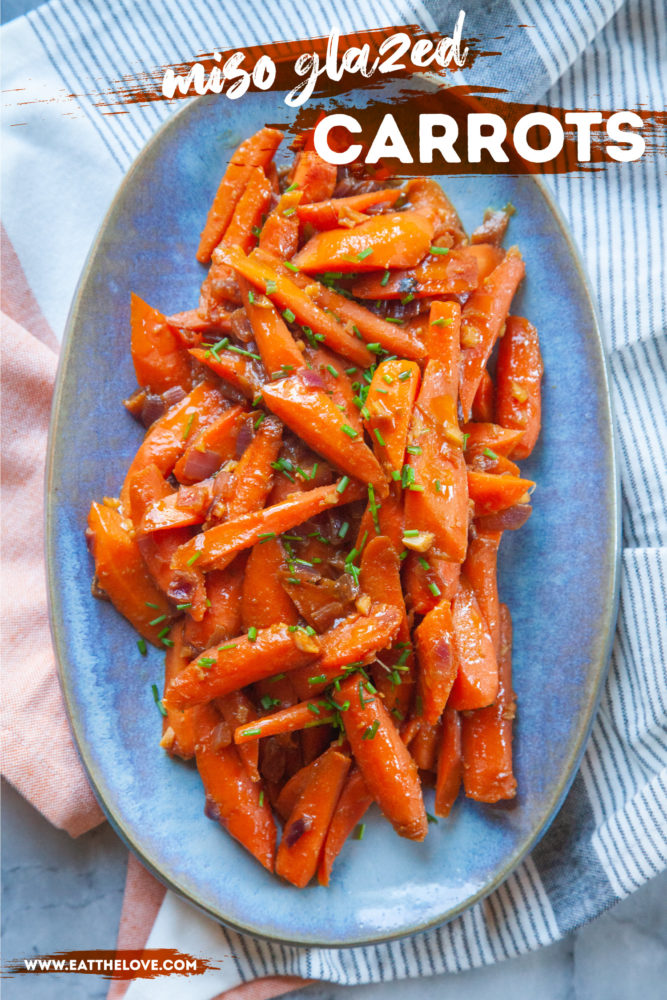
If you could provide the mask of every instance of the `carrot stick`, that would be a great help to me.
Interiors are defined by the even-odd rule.
[[[242,406],[232,406],[202,429],[192,440],[174,466],[173,475],[183,484],[192,484],[207,478],[215,473],[225,461],[232,458],[235,454],[236,442],[242,421],[247,412]]]
[[[376,456],[388,473],[401,472],[404,463],[406,447],[413,406],[419,389],[421,375],[417,363],[395,359],[383,361],[373,375],[365,405],[368,415],[366,422]]]
[[[195,734],[192,710],[179,711],[164,709],[167,713],[163,720],[163,733],[160,745],[172,756],[177,756],[185,760],[193,759],[195,752]],[[167,648],[165,659],[165,689],[174,678],[187,666],[189,661],[184,648],[184,622],[179,622],[171,629],[170,637],[174,644]]]
[[[476,447],[490,449],[499,455],[506,456],[510,454],[521,437],[522,431],[518,430],[508,429],[498,424],[486,422],[471,422],[463,425],[462,430],[466,438],[466,452]]]
[[[328,756],[338,751],[333,746],[318,757],[296,771],[286,782],[282,788],[275,804],[276,811],[283,820],[287,819],[293,811],[298,800],[318,769]]]
[[[278,573],[284,564],[284,555],[279,540],[270,538],[256,544],[250,552],[243,580],[242,613],[243,626],[247,629],[251,627],[262,628],[282,622],[288,625],[295,625],[300,618],[294,605],[279,582]]]
[[[485,367],[482,372],[479,384],[475,393],[472,406],[472,420],[482,422],[491,422],[494,418],[494,396],[495,390],[493,381]]]
[[[409,552],[404,562],[403,575],[403,585],[407,606],[410,611],[423,615],[435,608],[441,599],[451,600],[457,588],[461,568],[460,564],[450,562],[431,552],[427,552],[425,557],[414,552]]]
[[[268,209],[271,199],[271,186],[262,168],[252,168],[252,170],[220,244],[240,247],[247,254],[254,246],[257,239],[254,231],[258,228],[263,215]],[[216,268],[216,256],[214,250],[213,257],[213,265],[209,274]]]
[[[410,300],[433,296],[461,294],[472,292],[480,283],[477,255],[467,246],[458,250],[438,253],[432,251],[417,267],[369,274],[356,279],[351,286],[352,292],[357,298],[379,300]]]
[[[286,191],[281,197],[277,205],[269,215],[261,230],[259,241],[259,248],[265,252],[281,259],[289,259],[297,252],[299,239],[299,219],[297,213],[299,204],[302,199],[302,191]]]
[[[270,417],[263,421],[253,439],[244,452],[235,469],[231,496],[227,505],[227,518],[232,520],[262,509],[271,490],[273,475],[272,465],[278,458],[282,442],[282,426],[278,420]]]
[[[535,482],[512,475],[500,475],[468,469],[467,474],[469,496],[475,503],[475,516],[493,513],[508,508],[520,502],[529,502],[521,499],[535,487]]]
[[[413,211],[425,217],[433,228],[433,239],[441,246],[457,246],[467,240],[456,210],[438,183],[431,178],[425,177],[411,179],[407,184],[405,190],[410,205]]]
[[[170,567],[172,557],[180,545],[188,541],[192,534],[189,528],[182,527],[156,533],[142,533],[141,526],[145,513],[152,509],[153,503],[160,497],[167,499],[175,495],[153,463],[136,472],[129,484],[129,496],[130,514],[135,530],[135,537],[139,550],[151,576],[159,588],[166,594],[173,581],[173,574]]]
[[[478,284],[482,283],[501,262],[505,256],[505,252],[502,248],[491,243],[484,242],[476,243],[472,242],[466,249],[468,255],[475,258],[478,266]]]
[[[496,569],[498,548],[502,533],[483,531],[477,527],[469,543],[466,559],[462,571],[475,593],[479,607],[487,626],[492,639],[496,656],[499,655],[500,632],[499,617],[499,604]]]
[[[298,323],[309,328],[313,333],[324,337],[323,343],[362,367],[368,367],[374,358],[360,340],[341,323],[315,303],[305,291],[284,275],[280,267],[271,266],[261,257],[254,253],[247,257],[238,249],[224,248],[226,262],[270,298],[281,311],[290,310]]]
[[[513,316],[508,318],[505,335],[500,341],[496,373],[497,386],[496,397],[496,420],[505,427],[522,430],[522,437],[511,453],[514,458],[521,460],[530,455],[539,436],[541,421],[541,379],[544,371],[537,331],[528,320]]]
[[[466,796],[479,801],[492,803],[500,800],[513,798],[516,793],[516,783],[512,767],[512,728],[516,710],[514,693],[512,689],[511,662],[512,629],[509,609],[503,603],[500,607],[500,646],[498,695],[494,704],[464,716],[462,737],[463,755],[463,777]]]
[[[435,772],[437,765],[437,755],[441,737],[442,727],[439,719],[435,724],[430,724],[421,718],[415,735],[410,744],[410,753],[419,770],[429,772]]]
[[[318,373],[322,380],[324,390],[330,397],[339,410],[344,416],[345,422],[360,434],[364,431],[359,409],[354,401],[355,393],[352,387],[351,379],[347,374],[345,361],[339,356],[324,348],[315,350],[309,349],[306,354],[310,368]],[[355,367],[353,375],[359,379],[361,373]]]
[[[236,691],[216,700],[216,705],[225,720],[232,729],[254,722],[259,716],[249,697],[242,691]],[[258,743],[238,747],[239,755],[248,774],[253,782],[261,781],[258,768],[259,752]]]
[[[241,144],[233,155],[217,191],[200,238],[197,259],[202,263],[208,263],[213,250],[223,237],[244,189],[255,168],[266,168],[271,161],[283,137],[282,133],[274,129],[264,128]]]
[[[341,471],[366,483],[383,484],[384,477],[378,461],[364,442],[362,435],[344,421],[337,406],[324,390],[308,383],[307,378],[298,373],[271,384],[266,384],[263,389],[263,397],[265,405],[315,451]]]
[[[165,477],[171,473],[176,462],[184,451],[191,436],[208,423],[219,416],[228,406],[219,392],[210,382],[201,382],[179,403],[173,406],[152,425],[129,466],[121,492],[121,503],[125,509],[129,500],[128,492],[131,479],[138,470],[153,462]]]
[[[216,734],[222,717],[213,705],[197,706],[194,712],[196,739],[196,762],[206,795],[206,815],[218,822],[230,835],[236,839],[269,871],[273,870],[275,856],[276,834],[275,824],[268,801],[262,800],[260,783],[252,781],[244,767],[235,746],[219,747]]]
[[[201,315],[197,309],[189,309],[166,317],[166,321],[172,326],[182,331],[187,331],[192,334],[202,335],[211,332],[218,332],[222,330],[228,331],[230,327],[228,319],[221,325],[217,323],[212,323]],[[192,338],[195,342],[201,338],[201,335],[197,338]]]
[[[350,766],[350,757],[335,751],[325,759],[314,773],[298,800],[286,823],[276,859],[276,873],[297,887],[304,888],[315,874],[322,847]]]
[[[484,707],[493,703],[498,693],[498,665],[491,637],[474,592],[463,575],[459,583],[459,589],[452,602],[452,616],[454,628],[454,639],[459,667],[448,701],[449,706],[460,711]]]
[[[512,247],[501,262],[475,292],[470,296],[463,309],[461,328],[462,357],[461,362],[460,396],[464,419],[469,421],[474,398],[489,357],[506,319],[512,299],[525,272],[525,266],[518,249]]]
[[[420,673],[419,674],[420,689],[423,701],[423,717],[427,725],[435,725],[442,713],[457,675],[458,662],[454,636],[454,627],[450,601],[443,598],[436,607],[426,615],[415,631],[415,641]]]
[[[349,196],[308,203],[299,205],[297,212],[299,222],[303,225],[309,224],[319,230],[327,230],[345,226],[354,220],[355,214],[365,212],[367,208],[380,204],[392,205],[402,194],[402,188],[390,188]]]
[[[441,743],[438,757],[434,811],[436,816],[443,817],[448,816],[461,786],[463,768],[461,744],[461,717],[454,709],[446,707],[443,717]]]
[[[214,354],[210,349],[194,348],[189,351],[191,356],[209,368],[217,375],[238,390],[248,399],[253,399],[261,388],[261,381],[252,364],[250,359],[219,347]]]
[[[88,517],[87,541],[95,563],[95,576],[97,584],[114,606],[144,638],[160,648],[161,644],[158,635],[174,616],[170,604],[151,579],[136,542],[126,529],[125,523],[119,511],[104,504],[92,503]]]
[[[269,736],[296,731],[333,722],[335,715],[327,701],[319,699],[308,702],[302,702],[258,719],[250,725],[239,725],[234,732],[234,742],[238,745],[243,745]]]
[[[144,516],[137,529],[137,533],[141,535],[201,524],[206,520],[207,513],[213,501],[214,479],[209,479],[187,487],[183,487],[156,501],[146,509]],[[130,496],[138,474],[144,471],[140,469],[134,476],[130,484]]]
[[[427,821],[417,769],[381,699],[370,692],[360,674],[353,674],[342,683],[338,699],[342,704],[349,703],[349,707],[341,713],[346,734],[368,790],[399,835],[414,840],[423,840],[427,831]]]
[[[360,770],[356,765],[349,772],[329,827],[318,865],[318,881],[320,885],[328,886],[334,861],[339,854],[345,841],[357,825],[373,802],[373,797],[369,793]]]
[[[331,745],[335,730],[333,725],[328,725],[323,725],[302,730],[299,734],[304,764],[306,764],[318,758]]]
[[[320,642],[300,629],[292,633],[287,625],[280,624],[259,630],[254,640],[243,634],[219,647],[211,647],[193,661],[170,685],[165,694],[165,707],[185,708],[221,697],[275,673],[277,664],[281,669],[288,670],[316,660],[320,652]]]
[[[131,301],[131,352],[138,384],[154,393],[159,394],[174,386],[180,386],[189,390],[192,381],[191,364],[180,340],[162,313],[151,307],[132,292]]]
[[[320,232],[313,236],[292,260],[301,270],[311,273],[338,271],[345,273],[392,268],[407,268],[416,266],[428,252],[434,230],[424,217],[413,212],[401,212],[378,215],[352,229],[339,229]]]
[[[243,569],[244,554],[240,554],[226,569],[213,571],[206,576],[206,594],[207,602],[202,619],[198,622],[188,615],[185,626],[185,638],[194,651],[202,651],[214,645],[227,641],[238,635],[241,629],[241,605],[244,574]]]
[[[273,304],[266,296],[252,292],[247,281],[240,277],[239,284],[242,292],[244,304],[265,369],[270,376],[284,369],[289,373],[305,366],[304,358],[291,332]]]

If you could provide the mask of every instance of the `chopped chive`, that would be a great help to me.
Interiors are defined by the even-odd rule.
[[[408,550],[404,549],[399,555],[399,560],[402,561],[406,558],[408,554]]]
[[[324,683],[327,679],[327,674],[321,674],[319,675],[312,676],[307,679],[308,684],[313,684]]]
[[[362,261],[370,256],[373,252],[373,248],[367,248],[358,254],[356,258],[358,261]]]
[[[159,710],[162,716],[166,716],[167,712],[160,698],[158,689],[156,684],[152,684],[151,687],[155,703]]]
[[[319,716],[320,714],[320,709],[315,703],[309,702],[307,705],[308,709],[314,714]]]
[[[437,478],[434,482],[434,484],[436,492],[440,493],[441,491],[441,484],[440,482]]]
[[[196,661],[197,665],[205,669],[210,669],[217,662],[216,658],[208,657],[201,657]]]
[[[441,317],[437,319],[432,321],[430,325],[435,326],[449,326],[452,322],[451,318]]]
[[[369,351],[374,354],[378,355],[382,353],[383,349],[380,343],[375,342],[373,343],[367,343],[366,346]]]
[[[415,297],[413,293],[409,293],[400,300],[403,305],[407,304],[412,301]]]
[[[299,267],[290,261],[284,260],[284,266],[294,273],[299,273]]]
[[[283,311],[282,315],[286,322],[291,323],[295,322],[295,314],[288,307]]]
[[[196,561],[202,554],[199,550],[198,552],[194,553],[187,561],[186,565],[190,566],[194,564]]]
[[[429,253],[436,255],[440,255],[449,253],[449,248],[440,247],[434,246],[429,247]]]
[[[162,614],[151,621],[149,622],[149,626],[154,626],[160,623],[165,620],[166,620],[167,616],[166,614]]]
[[[427,812],[426,814],[428,822],[437,824],[438,823],[438,819],[433,815]]]
[[[355,839],[360,841],[363,840],[366,827],[366,823],[362,823],[357,826],[355,833]]]
[[[343,540],[346,536],[350,526],[348,521],[344,521],[338,532],[338,536]]]
[[[403,531],[403,536],[407,538],[416,537],[420,534],[418,529],[407,529]]]
[[[385,317],[385,321],[391,323],[398,325],[404,325],[404,320],[399,318],[393,317]]]
[[[491,449],[487,447],[483,449],[483,454],[488,457],[495,460],[498,459],[498,455]]]
[[[276,682],[276,681],[284,679],[287,675],[283,672],[275,675],[270,678],[269,677],[270,682]]]
[[[339,373],[336,368],[332,365],[327,363],[326,368],[326,369],[333,377],[337,378],[339,377]]]
[[[437,597],[441,596],[441,592],[439,587],[435,582],[431,582],[428,584],[428,588],[433,596]]]
[[[155,603],[146,601],[145,606],[156,609],[159,609],[159,605]]]
[[[418,492],[424,492],[424,486],[419,484],[414,483],[410,483],[407,488],[409,491]]]
[[[420,555],[418,558],[419,563],[421,567],[425,570],[429,570],[430,568],[430,564],[427,559]]]
[[[409,454],[418,455],[422,454],[422,448],[417,445],[409,445],[406,450]]]
[[[147,655],[147,648],[145,640],[142,638],[137,639],[137,646],[141,655],[143,656]]]
[[[393,384],[393,379],[387,374],[383,374],[382,379],[383,377],[383,380],[386,384],[391,385]]]
[[[411,371],[405,371],[400,374],[399,374],[398,378],[400,381],[404,381],[410,379],[412,374]]]
[[[259,534],[258,539],[260,543],[265,542],[269,540],[275,539],[277,537],[275,532],[268,532]]]
[[[375,739],[374,738],[379,727],[379,720],[376,719],[370,726],[366,728],[362,736],[362,739],[367,740]]]
[[[252,234],[257,238],[259,238],[261,234],[261,230],[259,226],[254,225],[251,230]]]
[[[382,447],[386,447],[386,445],[382,435],[379,429],[375,427],[374,434],[378,442]]]
[[[375,499],[375,493],[373,485],[369,483],[368,488],[368,503],[376,533],[379,535],[381,533],[378,515],[378,506]]]
[[[249,290],[248,293],[248,300],[250,304],[253,304],[255,300],[254,290]]]
[[[280,699],[271,697],[270,695],[264,695],[260,700],[262,707],[267,710],[280,704]]]
[[[384,394],[388,394],[388,390],[376,386],[375,390],[377,393]]]
[[[336,492],[341,495],[342,495],[345,490],[349,484],[349,477],[345,475],[339,482],[336,487]]]
[[[462,447],[463,451],[467,451],[467,442],[470,436],[470,433],[464,433],[463,436],[463,440]]]
[[[168,625],[158,633],[158,638],[162,640],[165,636],[167,636],[170,630],[171,626],[169,625]]]
[[[253,430],[257,430],[266,417],[266,413],[260,413],[257,417],[253,423]]]
[[[288,217],[292,215],[296,212],[296,207],[292,206],[285,209],[282,213],[283,217]]]
[[[277,286],[276,282],[272,279],[266,279],[266,286],[265,290],[267,295],[273,295],[277,290]]]
[[[389,280],[390,276],[390,271],[386,270],[380,282],[381,286],[385,287],[387,284]]]
[[[219,651],[226,651],[231,649],[235,649],[237,648],[237,644],[233,643],[228,643],[224,645],[219,647],[218,646]]]
[[[357,369],[356,367],[349,367],[345,369],[346,374],[350,375],[354,375],[356,373]]]
[[[261,790],[259,794],[259,804],[260,808],[263,807],[264,803],[264,797],[265,795],[264,790]]]
[[[392,470],[391,476],[394,481],[400,481],[401,479],[401,473],[397,470]]]
[[[256,641],[257,635],[257,629],[254,625],[248,628],[247,634],[248,640],[251,643]]]
[[[295,182],[293,182],[286,188],[284,193],[289,193],[291,192],[299,189],[299,185]]]
[[[348,425],[346,424],[342,424],[341,429],[346,435],[353,439],[358,437],[358,432]]]
[[[182,440],[185,441],[188,437],[190,433],[194,419],[196,413],[192,412],[188,419],[182,436]]]
[[[260,727],[255,727],[253,728],[244,729],[241,734],[243,736],[247,736],[258,735],[262,732]]]
[[[176,605],[177,610],[183,610],[187,609],[191,607],[191,602],[184,602],[186,603],[181,603]]]

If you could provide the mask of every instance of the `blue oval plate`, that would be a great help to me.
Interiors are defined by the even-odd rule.
[[[512,311],[528,316],[540,330],[545,365],[543,434],[539,448],[522,468],[537,484],[534,515],[523,529],[503,538],[500,573],[501,597],[512,609],[515,626],[514,685],[519,697],[514,756],[519,793],[514,803],[494,808],[459,799],[449,818],[432,827],[423,845],[399,839],[379,815],[371,815],[363,842],[349,841],[336,864],[331,886],[297,891],[265,871],[204,814],[200,778],[190,766],[170,760],[158,745],[160,722],[150,684],[162,685],[163,656],[156,650],[141,658],[133,631],[111,606],[90,598],[92,566],[83,537],[90,500],[117,494],[142,432],[120,403],[136,386],[129,350],[131,290],[169,314],[195,305],[204,271],[194,258],[199,232],[222,171],[238,141],[287,112],[271,95],[254,94],[237,104],[216,97],[187,104],[150,142],[125,179],[93,247],[71,313],[55,392],[48,466],[47,542],[52,630],[71,724],[83,762],[111,824],[154,874],[208,914],[240,930],[286,943],[331,946],[360,945],[418,932],[456,916],[500,884],[541,836],[567,793],[588,734],[606,668],[616,612],[618,532],[617,489],[609,395],[596,319],[575,249],[543,185],[532,177],[499,176],[440,178],[469,230],[479,223],[486,205],[515,204],[509,239],[523,250],[528,272]]]

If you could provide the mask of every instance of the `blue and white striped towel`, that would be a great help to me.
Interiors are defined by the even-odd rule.
[[[276,972],[351,984],[461,970],[494,962],[551,943],[641,885],[667,865],[667,467],[667,302],[664,161],[644,159],[632,164],[612,165],[598,174],[556,176],[548,181],[574,233],[596,294],[610,364],[619,435],[624,517],[621,610],[609,677],[581,770],[557,819],[533,853],[496,893],[445,927],[405,941],[363,949],[325,951],[276,946],[221,929],[168,893],[149,942],[205,954],[233,954],[223,969],[189,982],[187,997],[205,1000],[240,982]],[[46,317],[60,335],[89,244],[126,169],[171,108],[159,103],[111,116],[85,96],[73,102],[66,95],[105,90],[111,82],[224,45],[231,47],[327,33],[334,22],[344,31],[406,22],[451,31],[460,6],[447,0],[359,0],[352,10],[330,0],[284,0],[211,3],[197,0],[53,0],[3,29],[5,89],[23,88],[8,113],[8,123],[4,143],[4,223]],[[479,61],[466,80],[507,88],[515,98],[577,108],[665,107],[667,29],[663,0],[495,0],[466,10],[466,34],[484,39],[502,37],[503,57]],[[152,996],[150,983],[134,982],[127,1000]],[[183,995],[183,984],[160,985],[162,1000]]]

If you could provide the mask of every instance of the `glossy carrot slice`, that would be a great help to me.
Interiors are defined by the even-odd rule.
[[[258,718],[258,713],[250,699],[243,691],[236,691],[216,700],[216,706],[231,729],[234,730],[241,726],[250,724]],[[258,744],[256,743],[238,746],[239,755],[248,774],[252,781],[257,782],[261,780],[258,768],[259,752]]]
[[[478,266],[478,284],[482,283],[501,262],[505,256],[505,252],[502,248],[491,243],[483,242],[478,243],[472,243],[465,249],[468,255],[475,258]]]
[[[273,479],[272,464],[278,459],[282,441],[282,426],[277,419],[269,417],[263,421],[253,439],[244,452],[235,469],[232,490],[227,506],[227,517],[232,520],[262,509],[270,492]]]
[[[200,262],[207,263],[210,259],[212,251],[221,241],[234,214],[234,211],[249,180],[256,168],[266,168],[271,161],[283,137],[282,133],[274,129],[264,128],[241,144],[233,155],[217,191],[206,221],[200,240],[197,257]]]
[[[201,382],[179,403],[171,408],[151,426],[129,467],[121,492],[121,503],[125,509],[129,500],[128,492],[129,483],[136,472],[153,462],[164,476],[169,475],[187,446],[190,436],[195,434],[208,423],[219,416],[227,409],[227,405],[219,391],[210,382]]]
[[[252,547],[244,573],[242,596],[242,619],[244,628],[264,628],[281,622],[290,625],[295,625],[299,619],[298,612],[279,581],[278,574],[284,565],[284,554],[278,539],[268,538]]]
[[[344,227],[355,220],[356,214],[365,212],[368,208],[381,204],[392,205],[402,194],[402,188],[388,188],[345,197],[331,199],[303,204],[298,206],[297,213],[299,221],[302,225],[309,224],[319,230],[326,230]]]
[[[486,531],[476,528],[469,543],[467,555],[462,571],[475,593],[479,607],[490,633],[497,657],[500,651],[499,602],[497,580],[497,554],[502,533]]]
[[[292,184],[302,195],[303,204],[325,200],[331,197],[335,188],[337,179],[337,167],[323,160],[314,149],[305,148],[298,155],[292,179]]]
[[[435,608],[441,599],[451,600],[456,592],[461,569],[461,564],[451,562],[431,552],[427,552],[425,556],[410,551],[404,561],[403,576],[403,586],[408,609],[417,613],[423,615]]]
[[[498,695],[494,704],[463,717],[462,745],[463,749],[463,777],[466,796],[484,802],[491,803],[515,797],[517,787],[512,765],[512,731],[516,708],[511,675],[512,631],[510,614],[506,605],[500,605],[500,646]]]
[[[129,484],[129,496],[130,514],[135,530],[135,539],[150,574],[157,585],[165,594],[173,582],[171,560],[178,547],[188,541],[191,536],[191,529],[181,527],[165,531],[144,533],[140,530],[145,516],[160,498],[167,499],[175,495],[153,463],[136,472]]]
[[[461,731],[461,716],[454,709],[447,707],[443,716],[441,741],[438,756],[434,811],[436,816],[443,817],[448,816],[461,787],[463,769]]]
[[[275,805],[276,810],[282,819],[286,820],[292,812],[299,798],[317,770],[325,759],[339,748],[331,747],[316,759],[311,761],[300,768],[286,781],[277,798]]]
[[[506,456],[510,454],[523,434],[520,430],[509,429],[492,422],[470,422],[463,425],[462,430],[466,438],[466,453],[476,447],[490,449],[498,455]]]
[[[413,406],[419,390],[421,377],[418,365],[413,362],[394,359],[383,361],[373,375],[365,405],[368,415],[365,422],[371,438],[376,456],[390,476],[394,472],[400,473],[404,464],[406,447]]]
[[[405,187],[406,195],[413,211],[425,217],[433,228],[433,238],[437,245],[445,247],[456,246],[466,241],[465,233],[455,208],[440,186],[434,179],[427,177],[420,177],[409,180]]]
[[[160,745],[171,755],[187,760],[194,758],[195,731],[192,710],[164,710],[168,713],[163,719],[163,733]],[[165,659],[165,690],[171,682],[188,664],[187,647],[184,641],[184,622],[178,622],[171,630],[170,635],[173,645],[167,648]]]
[[[369,692],[363,679],[359,674],[353,674],[341,684],[339,699],[342,704],[349,702],[349,707],[341,713],[347,737],[368,789],[398,834],[412,840],[423,840],[427,831],[427,821],[417,768],[380,697]]]
[[[360,434],[364,431],[359,409],[355,403],[355,393],[352,387],[352,381],[348,371],[356,378],[360,378],[360,370],[355,367],[353,371],[340,356],[329,350],[321,348],[316,350],[307,349],[306,355],[310,369],[318,374],[322,381],[322,387],[337,407],[342,415],[345,422]]]
[[[188,485],[205,479],[217,472],[223,463],[235,456],[236,442],[242,421],[247,412],[242,406],[232,406],[201,430],[188,444],[183,454],[174,466],[173,473],[179,482]]]
[[[458,591],[452,602],[452,615],[454,626],[454,638],[459,667],[448,702],[449,707],[462,711],[484,707],[493,703],[498,693],[498,664],[491,637],[474,592],[463,575],[460,580]]]
[[[146,509],[144,516],[137,529],[138,536],[154,533],[201,524],[206,520],[207,513],[214,499],[214,479],[209,479],[191,486],[182,487],[177,491],[159,499]],[[130,484],[130,494],[137,477],[136,473]],[[145,471],[139,469],[139,474]]]
[[[443,712],[458,672],[458,660],[454,635],[454,626],[450,601],[442,599],[438,605],[426,615],[415,631],[415,640],[419,669],[420,690],[423,701],[423,719],[429,725],[435,725]]]
[[[196,762],[206,795],[206,815],[218,822],[233,837],[237,840],[269,871],[273,871],[275,856],[276,828],[269,804],[262,796],[261,784],[251,779],[244,767],[237,750],[234,746],[221,747],[216,734],[222,717],[211,703],[197,707],[194,712]]]
[[[496,395],[496,420],[505,427],[521,430],[523,435],[511,453],[513,458],[521,460],[530,455],[538,438],[541,424],[541,381],[544,370],[537,331],[529,321],[520,317],[510,316],[507,321],[505,334],[500,341],[496,373],[497,388]]]
[[[234,742],[239,745],[255,742],[263,738],[288,732],[292,732],[333,722],[334,718],[334,712],[327,701],[315,699],[308,702],[302,702],[257,719],[250,725],[239,725],[234,732]]]
[[[269,215],[261,230],[259,241],[259,248],[265,252],[281,259],[289,259],[295,254],[298,248],[299,236],[299,218],[297,214],[299,204],[303,196],[302,192],[297,190],[284,192],[277,205]]]
[[[158,634],[173,617],[173,612],[170,604],[151,578],[135,540],[129,533],[119,511],[104,504],[92,503],[88,517],[87,541],[95,563],[95,575],[97,584],[114,606],[144,638],[157,646],[161,645]]]
[[[179,386],[187,390],[191,384],[191,364],[180,339],[163,314],[132,293],[131,300],[131,351],[138,385],[149,388],[152,393],[160,394],[172,387]]]
[[[477,255],[471,248],[465,247],[458,250],[431,252],[422,263],[413,268],[391,270],[362,276],[353,282],[350,290],[357,298],[379,300],[410,300],[433,296],[462,294],[472,292],[480,283]]]
[[[373,801],[373,797],[368,791],[363,776],[356,764],[349,772],[331,820],[319,861],[317,871],[319,884],[325,886],[329,884],[333,864],[348,837],[366,813]]]
[[[266,406],[315,451],[341,471],[366,483],[381,485],[384,481],[382,470],[376,458],[364,442],[362,435],[343,420],[340,411],[329,395],[321,388],[309,384],[299,372],[272,384],[264,385],[263,396]]]
[[[239,279],[245,307],[264,366],[269,376],[283,372],[287,374],[305,366],[304,357],[287,325],[271,301],[266,296],[253,292],[245,279]]]
[[[185,639],[194,651],[202,651],[216,644],[224,642],[239,634],[242,626],[241,617],[241,606],[244,575],[243,569],[244,557],[243,553],[225,569],[211,571],[206,577],[206,596],[207,602],[201,621],[196,621],[188,615],[185,626]]]
[[[276,872],[292,884],[301,888],[305,887],[315,874],[322,847],[350,767],[350,757],[339,752],[328,754],[314,773],[299,798],[286,823],[276,859]]]
[[[475,515],[483,515],[500,511],[519,503],[529,502],[521,498],[533,490],[536,484],[532,480],[523,479],[513,475],[499,475],[492,473],[475,471],[469,468],[467,474],[469,496],[475,503]]]
[[[473,400],[472,409],[472,420],[482,422],[491,422],[494,418],[494,398],[495,390],[493,381],[487,370],[483,369],[477,389]]]
[[[357,551],[362,552],[367,541],[379,534],[389,538],[397,554],[401,553],[403,549],[404,513],[403,508],[403,499],[398,484],[391,484],[388,495],[379,500],[375,496],[373,503],[369,500],[361,520],[358,534],[355,544]]]
[[[392,268],[413,267],[420,262],[428,251],[433,234],[433,228],[424,217],[413,212],[401,212],[378,215],[352,229],[338,229],[321,232],[312,237],[293,259],[293,263],[302,270],[311,273],[338,271],[345,273]]]
[[[261,388],[261,380],[250,359],[222,348],[217,349],[214,354],[210,349],[198,348],[192,348],[189,352],[191,356],[202,363],[222,379],[238,390],[248,399],[253,399]]]
[[[512,299],[525,272],[524,262],[517,248],[512,247],[502,261],[470,297],[463,308],[461,331],[462,356],[461,361],[460,396],[464,420],[470,419],[473,401],[484,370],[494,345],[506,320]]]
[[[440,744],[442,727],[439,719],[435,724],[428,724],[424,719],[420,719],[418,728],[410,744],[410,753],[419,770],[432,773],[436,772],[438,749]]]

